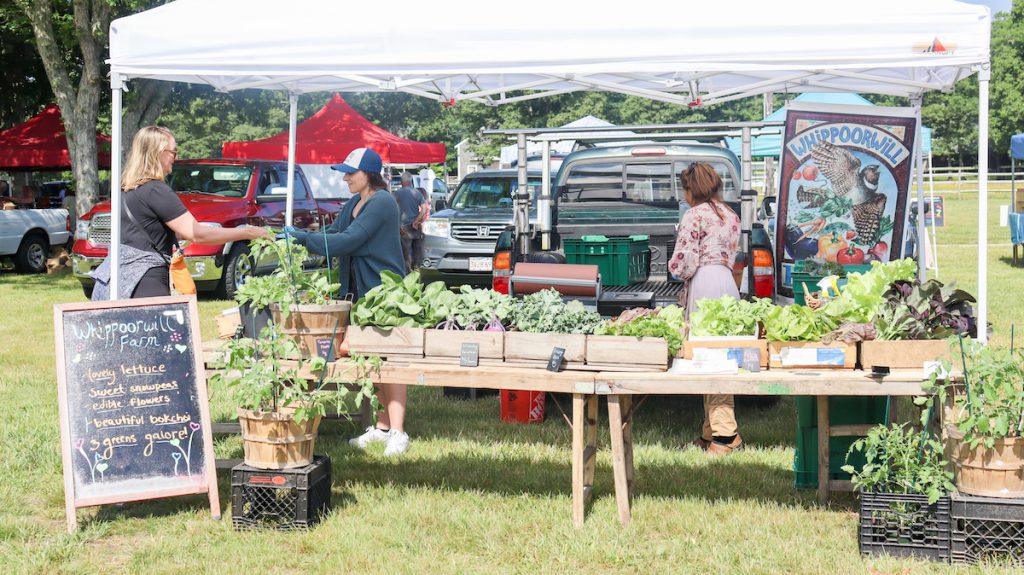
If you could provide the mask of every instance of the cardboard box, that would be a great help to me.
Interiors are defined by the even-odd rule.
[[[707,359],[712,357],[716,359],[727,359],[727,355],[742,355],[744,349],[755,349],[759,356],[758,366],[763,369],[768,368],[768,341],[751,336],[746,338],[728,337],[697,337],[684,341],[682,348],[677,356],[686,359]],[[742,360],[736,362],[742,365]]]
[[[377,355],[388,357],[398,356],[407,357],[424,357],[425,328],[396,327],[389,329],[365,326],[350,326],[348,332],[349,354]]]
[[[476,343],[479,347],[479,359],[503,359],[504,347],[504,332],[469,331],[455,330],[441,330],[431,329],[425,331],[424,355],[428,357],[459,358],[464,343]]]
[[[656,370],[666,370],[668,366],[668,344],[665,339],[653,337],[613,336],[603,335],[587,335],[586,340],[586,365],[591,366],[598,366],[612,370],[621,367],[629,369],[642,368]]]
[[[769,369],[799,368],[840,369],[854,369],[857,361],[857,345],[838,342],[827,344],[819,342],[791,342],[769,341]]]
[[[864,370],[869,370],[876,366],[894,369],[925,369],[926,364],[949,358],[949,343],[945,340],[893,340],[891,341],[866,341],[860,343],[860,364]]]

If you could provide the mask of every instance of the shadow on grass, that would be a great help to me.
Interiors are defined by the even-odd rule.
[[[1024,269],[1024,259],[1018,256],[1018,263],[1016,264],[1013,263],[1012,252],[1011,255],[1004,256],[1000,256],[999,261],[1009,267],[1014,268],[1020,268]]]

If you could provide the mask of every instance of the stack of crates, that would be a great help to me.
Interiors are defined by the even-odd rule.
[[[599,234],[576,239],[564,239],[563,244],[567,263],[576,264],[597,265],[601,276],[601,283],[605,286],[623,286],[647,281],[649,275],[650,261],[649,235],[636,235],[624,237],[607,237]]]
[[[812,489],[818,487],[818,450],[817,397],[800,396],[795,398],[797,417],[797,429],[794,462],[795,487]],[[830,425],[846,425],[885,424],[888,416],[888,398],[884,397],[829,397],[829,407]],[[847,464],[846,458],[850,447],[858,438],[851,436],[830,437],[829,454],[829,480],[850,480],[850,475],[842,471],[841,467]],[[861,469],[865,463],[864,455],[858,452],[852,455],[849,462],[855,469]]]

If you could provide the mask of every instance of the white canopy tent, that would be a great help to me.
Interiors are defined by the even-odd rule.
[[[286,5],[270,0],[180,0],[111,23],[110,54],[113,118],[112,190],[118,188],[121,96],[127,80],[145,78],[206,84],[225,91],[253,88],[289,91],[291,98],[291,148],[293,144],[297,94],[318,91],[356,92],[389,91],[417,94],[451,105],[466,100],[494,105],[584,90],[611,91],[691,106],[710,105],[768,92],[832,91],[887,94],[908,97],[918,109],[923,91],[950,90],[956,81],[979,72],[979,238],[986,238],[989,53],[991,18],[988,8],[947,0],[862,0],[853,6],[808,0],[783,0],[767,8],[763,3],[741,0],[695,3],[660,1],[610,15],[605,10],[580,10],[577,4],[522,0],[496,18],[468,0],[449,1],[443,9],[411,0],[394,0],[387,11],[402,14],[432,35],[429,43],[417,42],[402,20],[382,19],[379,5],[328,0],[294,0]],[[979,239],[979,323],[986,322],[986,245]],[[114,217],[112,255],[118,253],[119,218]],[[113,194],[112,210],[120,211],[120,195]]]

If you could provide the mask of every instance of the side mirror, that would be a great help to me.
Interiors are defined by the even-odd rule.
[[[436,212],[443,210],[446,208],[446,204],[445,200],[438,199],[434,203],[433,211]]]
[[[761,219],[772,218],[775,214],[775,209],[777,201],[777,196],[768,196],[763,199],[760,207],[760,211],[763,216]]]

